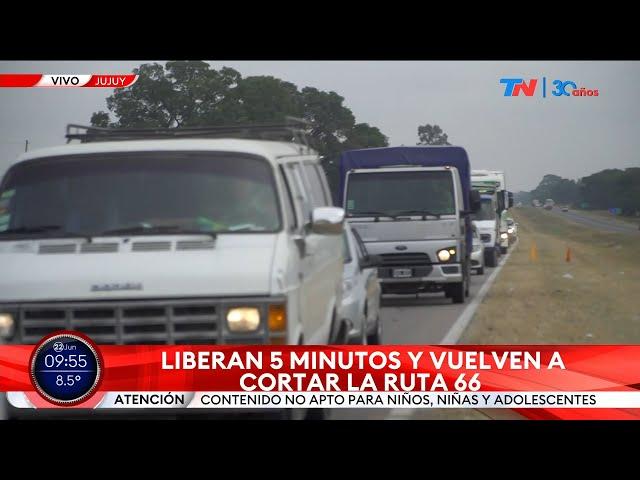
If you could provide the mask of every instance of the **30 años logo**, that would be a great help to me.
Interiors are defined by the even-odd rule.
[[[499,83],[504,85],[504,97],[511,97],[522,95],[532,97],[538,94],[547,99],[548,93],[553,97],[595,97],[599,96],[599,90],[583,87],[579,87],[577,83],[573,81],[556,79],[549,82],[545,76],[540,78],[533,78],[526,80],[522,78],[501,78]]]

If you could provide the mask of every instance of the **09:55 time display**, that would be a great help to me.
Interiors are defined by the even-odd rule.
[[[64,355],[60,354],[55,355],[51,354],[47,354],[44,359],[45,366],[48,368],[60,367],[71,368],[86,368],[88,364],[86,357],[86,354],[70,354],[65,357]]]

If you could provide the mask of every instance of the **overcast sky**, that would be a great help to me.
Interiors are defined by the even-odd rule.
[[[466,149],[474,169],[496,169],[506,171],[508,188],[513,191],[530,190],[536,186],[544,174],[551,173],[574,179],[608,168],[623,168],[640,165],[640,62],[374,62],[212,61],[214,68],[228,66],[237,69],[243,76],[272,75],[302,87],[309,86],[340,93],[358,121],[379,127],[390,139],[390,145],[414,145],[417,141],[417,126],[427,123],[440,125],[449,136],[450,142]],[[112,93],[109,89],[6,89],[0,89],[0,174],[23,150],[26,138],[34,149],[63,143],[66,123],[88,123],[92,112],[106,109],[106,97]],[[504,87],[498,82],[501,77],[543,78],[573,80],[578,86],[599,90],[599,97],[508,97],[503,97]],[[95,73],[127,73],[144,61],[106,62],[0,62],[0,73],[88,74]]]

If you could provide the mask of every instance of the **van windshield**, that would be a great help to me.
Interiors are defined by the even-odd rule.
[[[346,213],[351,216],[364,215],[372,212],[385,213],[393,215],[405,212],[428,212],[435,215],[455,215],[455,203],[453,177],[451,171],[406,171],[403,172],[350,173],[347,188]]]
[[[0,239],[65,236],[70,233],[86,235],[143,235],[164,232],[272,232],[280,230],[281,222],[272,168],[265,159],[246,155],[205,152],[156,152],[77,155],[28,161],[10,169],[0,187]]]
[[[484,197],[481,201],[481,208],[476,212],[472,215],[472,219],[481,221],[486,220],[494,220],[496,217],[496,213],[495,209],[494,204],[491,199],[484,199]]]

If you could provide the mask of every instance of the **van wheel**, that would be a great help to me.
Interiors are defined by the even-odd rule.
[[[370,345],[380,345],[382,342],[382,323],[379,316],[376,319],[376,327],[375,332],[367,336],[367,343]]]
[[[465,281],[457,283],[450,284],[450,293],[453,303],[459,304],[464,303],[465,299]]]
[[[478,275],[484,275],[484,266],[477,268],[476,271]]]

